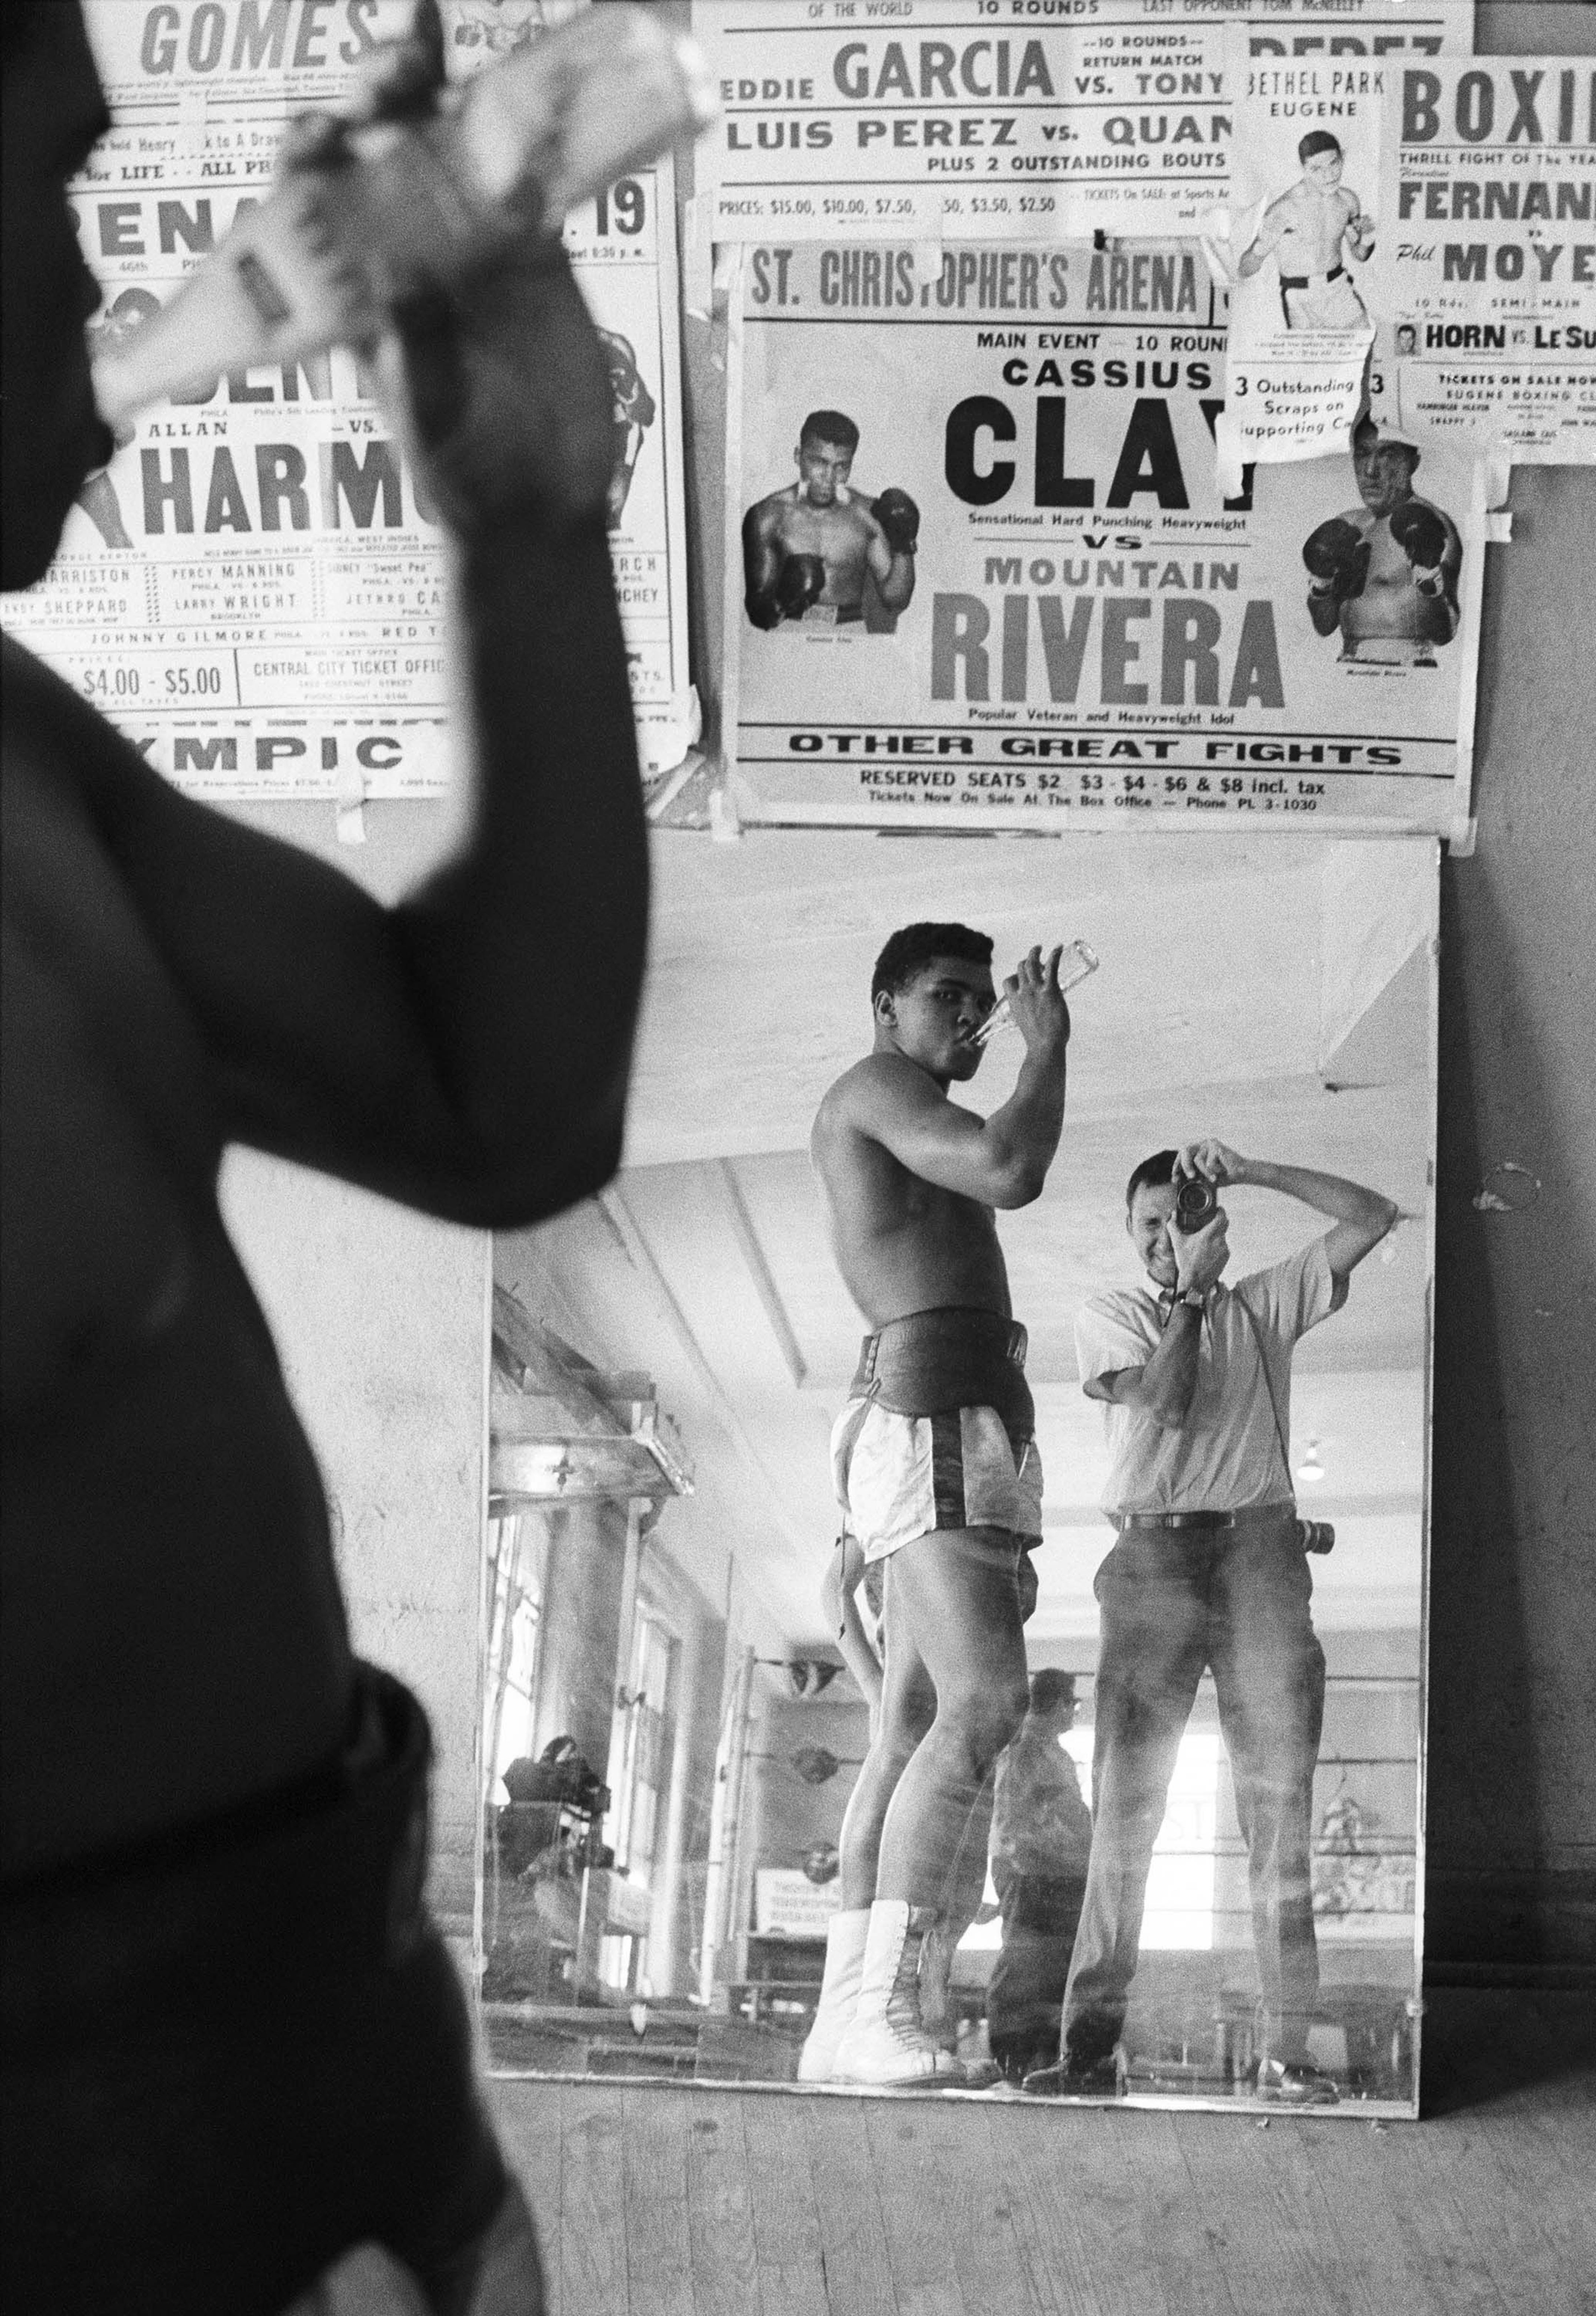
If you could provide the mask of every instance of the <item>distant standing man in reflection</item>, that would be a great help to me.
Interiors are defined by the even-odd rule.
[[[1112,1469],[1104,1503],[1120,1533],[1095,1581],[1102,1614],[1093,1771],[1094,1833],[1086,1901],[1065,1992],[1062,2059],[1025,2080],[1037,2094],[1110,2089],[1139,1952],[1148,1873],[1179,1746],[1204,1668],[1211,1669],[1247,1856],[1264,2034],[1256,2086],[1264,2096],[1301,2104],[1334,2103],[1335,2086],[1308,2062],[1308,2040],[1319,1988],[1310,1880],[1312,1785],[1323,1716],[1325,1660],[1309,1617],[1310,1586],[1292,1492],[1289,1450],[1290,1367],[1298,1339],[1343,1305],[1352,1272],[1397,1221],[1397,1207],[1379,1193],[1328,1173],[1243,1157],[1216,1139],[1157,1153],[1136,1168],[1127,1188],[1127,1229],[1148,1275],[1148,1286],[1093,1298],[1077,1317],[1077,1344],[1083,1390],[1104,1405]],[[1198,1227],[1175,1226],[1183,1184],[1279,1191],[1333,1218],[1333,1227],[1289,1259],[1225,1287],[1228,1217],[1217,1202]]]
[[[987,2017],[989,2053],[1006,2080],[1016,2082],[1059,2057],[1060,2010],[1075,1936],[1084,1902],[1092,1829],[1074,1766],[1060,1741],[1075,1722],[1077,1705],[1075,1676],[1046,1668],[1032,1675],[1030,1708],[1018,1733],[998,1759],[990,1841],[990,1866],[1002,1920],[1002,1945],[988,1987]]]
[[[1026,1544],[1040,1537],[1041,1481],[1022,1328],[1015,1324],[993,1209],[1023,1207],[1039,1197],[1062,1132],[1069,1016],[1058,980],[1059,954],[1033,949],[1005,984],[1026,1049],[1013,1094],[986,1120],[950,1100],[950,1085],[972,1079],[983,1057],[977,1034],[994,1003],[990,939],[960,924],[918,923],[891,936],[873,975],[873,1050],[834,1082],[820,1104],[811,1141],[839,1270],[872,1329],[831,1444],[838,1499],[869,1562],[885,1561],[886,1664],[879,1725],[843,1822],[841,1910],[830,1925],[821,2001],[800,2064],[800,2079],[886,2085],[963,2080],[963,2070],[927,2029],[920,1996],[927,1940],[946,1912],[955,1862],[989,1768],[1028,1707],[1023,1626]]]

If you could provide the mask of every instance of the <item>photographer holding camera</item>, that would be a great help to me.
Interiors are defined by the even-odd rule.
[[[1104,1403],[1112,1465],[1104,1501],[1119,1537],[1095,1578],[1102,1615],[1093,1769],[1094,1830],[1085,1904],[1070,1964],[1060,2063],[1029,2075],[1024,2088],[1038,2094],[1113,2089],[1116,2049],[1136,1969],[1147,1878],[1176,1755],[1204,1668],[1211,1669],[1248,1861],[1264,2030],[1256,2085],[1264,2095],[1301,2104],[1333,2103],[1335,2087],[1307,2060],[1319,1982],[1310,1890],[1311,1788],[1323,1713],[1325,1660],[1311,1625],[1306,1549],[1327,1550],[1326,1532],[1297,1519],[1288,1455],[1290,1364],[1295,1341],[1344,1303],[1351,1273],[1397,1221],[1395,1203],[1352,1181],[1308,1169],[1246,1159],[1211,1138],[1154,1154],[1136,1168],[1128,1183],[1126,1228],[1148,1274],[1148,1287],[1094,1297],[1077,1316],[1077,1344],[1083,1390]],[[1217,1193],[1240,1186],[1277,1190],[1333,1218],[1334,1226],[1286,1260],[1224,1286],[1228,1221]]]

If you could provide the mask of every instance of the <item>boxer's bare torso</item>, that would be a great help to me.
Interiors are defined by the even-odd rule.
[[[1286,277],[1325,275],[1343,262],[1344,236],[1361,209],[1358,197],[1351,189],[1340,185],[1323,192],[1301,182],[1270,205],[1266,211],[1257,245],[1273,249],[1281,274]]]
[[[1375,509],[1365,504],[1347,509],[1343,519],[1365,537],[1370,548],[1368,572],[1361,592],[1341,606],[1341,629],[1349,641],[1402,638],[1425,642],[1447,641],[1455,630],[1456,612],[1445,596],[1423,593],[1415,584],[1413,563],[1391,531],[1389,516],[1395,510],[1383,504]],[[1459,551],[1456,530],[1443,512],[1421,500],[1444,528],[1448,537],[1449,568],[1456,568],[1450,560]]]
[[[949,1086],[973,1079],[983,1057],[977,1034],[995,1000],[989,966],[956,956],[938,956],[917,970],[902,987],[877,997],[875,1048],[832,1083],[819,1107],[810,1152],[820,1184],[836,1260],[848,1291],[873,1327],[927,1308],[964,1306],[1011,1315],[1007,1276],[997,1234],[995,1209],[1022,1206],[1039,1195],[1061,1129],[1068,1016],[1057,985],[1057,951],[1046,964],[1033,950],[1006,984],[1028,1049],[1014,1094],[986,1120],[950,1099]]]
[[[851,1296],[873,1328],[916,1311],[957,1305],[1010,1314],[1009,1287],[992,1207],[919,1177],[891,1153],[879,1134],[897,1099],[919,1096],[904,1073],[925,1077],[918,1064],[899,1055],[872,1054],[856,1064],[827,1092],[811,1133],[811,1154],[822,1188],[835,1260]]]
[[[881,526],[862,501],[852,497],[825,504],[812,503],[802,482],[771,494],[753,510],[753,527],[760,542],[782,559],[799,555],[818,556],[825,566],[825,584],[817,601],[846,613],[859,612],[868,570],[881,582],[890,575],[892,557]]]
[[[0,1720],[7,1771],[2,1861],[7,1876],[189,1823],[294,1777],[331,1756],[341,1735],[352,1668],[317,1469],[287,1394],[268,1328],[222,1225],[215,1195],[222,1132],[214,1057],[94,815],[93,788],[127,773],[128,744],[68,698],[24,655],[7,645],[4,869],[5,1152],[4,1581],[6,1600]]]

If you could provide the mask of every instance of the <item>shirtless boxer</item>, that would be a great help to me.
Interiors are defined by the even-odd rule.
[[[873,975],[873,1049],[828,1090],[811,1142],[842,1278],[873,1330],[831,1443],[839,1499],[870,1563],[885,1560],[886,1663],[879,1728],[845,1820],[843,1852],[860,1877],[829,1929],[825,1983],[800,2077],[884,2086],[962,2081],[963,2071],[924,2027],[919,1983],[927,1939],[948,1909],[950,1877],[989,1768],[1028,1709],[1022,1593],[1025,1545],[1040,1537],[1041,1479],[1022,1329],[1014,1323],[993,1209],[1024,1207],[1040,1195],[1062,1129],[1069,1018],[1058,982],[1059,954],[1033,950],[1006,984],[1026,1049],[1013,1095],[985,1121],[949,1100],[949,1085],[973,1078],[983,1055],[975,1035],[994,1002],[990,940],[959,924],[918,924],[894,934]]]
[[[1258,233],[1238,262],[1242,277],[1255,275],[1272,252],[1278,262],[1282,309],[1287,328],[1296,330],[1352,331],[1365,325],[1369,316],[1343,262],[1343,245],[1361,265],[1373,254],[1375,227],[1354,192],[1341,183],[1344,158],[1340,142],[1327,130],[1314,130],[1304,136],[1298,147],[1303,177],[1266,208]]]
[[[1303,557],[1311,577],[1307,609],[1318,635],[1342,634],[1343,659],[1433,666],[1435,645],[1450,642],[1459,624],[1457,587],[1462,557],[1461,539],[1450,516],[1412,490],[1421,452],[1405,441],[1383,437],[1367,418],[1353,431],[1352,459],[1361,504],[1320,525],[1304,544]]]
[[[408,2275],[384,2305],[534,2314],[543,2304],[532,2225],[477,2099],[464,1994],[425,1906],[427,1723],[401,1684],[353,1659],[319,1476],[261,1311],[222,1225],[216,1184],[225,1146],[240,1141],[474,1227],[522,1226],[596,1189],[616,1165],[644,936],[646,851],[629,690],[603,521],[613,438],[607,366],[557,246],[507,259],[454,299],[419,288],[378,357],[432,503],[454,536],[460,672],[478,776],[475,815],[455,859],[400,905],[386,908],[333,868],[178,794],[68,686],[7,638],[4,655],[4,1588],[0,1593],[2,2292],[6,2307],[66,2316],[276,2316],[351,2246],[382,2245]],[[76,6],[12,0],[4,13],[4,586],[26,587],[47,571],[75,494],[111,449],[92,398],[84,327],[99,298],[76,247],[65,191],[108,121]],[[378,103],[430,102],[443,45],[435,17],[430,43],[390,52]],[[337,130],[298,140],[300,167],[339,167]]]
[[[843,625],[864,619],[866,578],[873,579],[882,607],[895,618],[913,599],[919,513],[915,503],[901,489],[889,489],[869,504],[848,489],[860,432],[854,422],[839,412],[820,410],[804,418],[794,458],[800,480],[750,507],[742,526],[747,615],[755,626],[769,629],[787,619],[809,625]]]

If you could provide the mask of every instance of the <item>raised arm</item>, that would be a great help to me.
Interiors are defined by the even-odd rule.
[[[781,559],[776,540],[774,517],[765,501],[749,509],[743,520],[741,532],[745,582],[745,608],[753,625],[767,630],[781,623],[782,613],[776,591]]]
[[[880,1144],[919,1179],[998,1208],[1021,1208],[1040,1196],[1062,1130],[1069,1014],[1058,984],[1059,949],[1044,962],[1034,949],[1005,984],[1026,1050],[1013,1094],[986,1120],[952,1102],[927,1073],[904,1056],[879,1052],[860,1066],[850,1083],[849,1124]]]
[[[29,713],[55,726],[101,833],[200,1032],[222,1133],[436,1212],[483,1225],[532,1222],[599,1186],[618,1162],[633,1029],[645,949],[646,847],[626,666],[610,573],[604,515],[613,444],[607,366],[562,254],[543,244],[448,297],[420,285],[381,363],[428,494],[452,534],[455,651],[475,797],[458,855],[409,899],[386,909],[328,865],[231,822],[173,791],[81,703],[34,668],[27,687]]]
[[[1272,203],[1266,209],[1257,233],[1250,245],[1237,262],[1240,276],[1249,277],[1257,272],[1281,239],[1286,221],[1287,204],[1284,199]]]
[[[1360,263],[1366,263],[1373,254],[1376,230],[1373,219],[1364,213],[1361,200],[1354,192],[1343,187],[1343,191],[1349,207],[1349,217],[1343,231],[1352,256]]]
[[[1326,1257],[1333,1277],[1343,1283],[1356,1266],[1388,1234],[1399,1218],[1400,1207],[1384,1195],[1346,1179],[1307,1168],[1245,1158],[1215,1139],[1184,1145],[1177,1156],[1177,1171],[1187,1175],[1204,1175],[1219,1188],[1236,1186],[1259,1187],[1290,1196],[1333,1219],[1334,1226],[1326,1236]]]
[[[1083,1386],[1086,1396],[1137,1410],[1166,1429],[1179,1430],[1185,1421],[1195,1390],[1202,1319],[1201,1298],[1218,1279],[1228,1257],[1226,1217],[1220,1213],[1196,1233],[1170,1232],[1169,1238],[1177,1273],[1175,1305],[1157,1346],[1144,1365],[1129,1367],[1097,1376]]]
[[[916,557],[920,517],[918,508],[908,493],[895,486],[884,491],[868,510],[873,526],[866,550],[867,561],[883,604],[892,611],[906,610],[913,596],[916,575]]]

